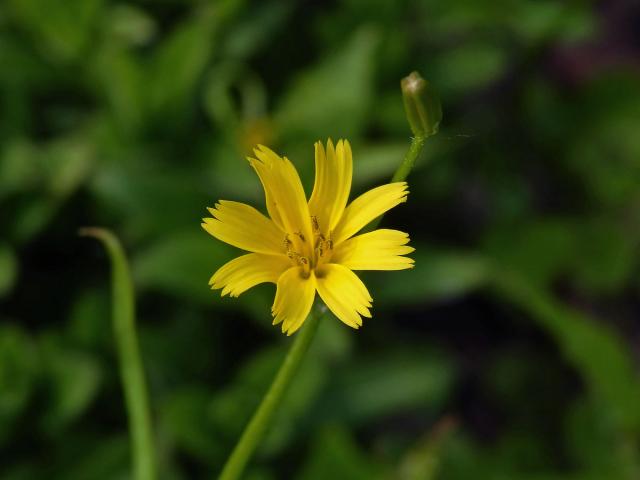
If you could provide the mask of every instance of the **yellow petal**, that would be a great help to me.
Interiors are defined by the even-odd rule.
[[[250,288],[258,284],[266,282],[276,283],[281,274],[287,269],[291,267],[291,263],[287,257],[283,255],[270,255],[251,253],[234,259],[222,266],[211,278],[209,282],[213,290],[222,288],[221,297],[228,294],[232,297],[237,297]]]
[[[413,268],[415,260],[402,256],[414,252],[414,248],[406,245],[409,241],[409,235],[401,231],[386,229],[379,229],[374,231],[353,237],[337,245],[331,258],[332,262],[341,264],[352,270],[397,270]]]
[[[291,234],[299,232],[311,239],[312,234],[310,217],[305,194],[298,174],[294,166],[286,157],[281,157],[266,147],[260,146],[253,151],[258,159],[249,159],[251,164],[259,176],[265,190],[267,206],[270,215],[276,224],[280,225],[282,229]]]
[[[284,243],[285,235],[273,222],[251,206],[242,203],[229,201],[221,201],[212,208],[207,208],[214,218],[204,218],[202,226],[207,232],[222,241],[247,251],[269,254],[285,254]]]
[[[344,211],[349,196],[352,179],[352,154],[349,142],[341,139],[334,148],[333,144],[330,139],[327,143],[326,153],[321,142],[315,142],[315,154],[316,174],[313,192],[309,201],[309,213],[317,217],[320,229],[325,235],[334,229]]]
[[[335,245],[352,236],[370,222],[390,209],[405,201],[408,193],[406,182],[397,182],[378,187],[368,191],[357,198],[345,209],[344,213],[333,234],[333,239]]]
[[[361,316],[371,318],[369,310],[372,299],[366,287],[356,274],[344,266],[336,264],[327,264],[320,267],[316,273],[317,277],[317,291],[324,302],[337,318],[353,328],[359,328],[362,324]]]
[[[316,280],[312,272],[307,278],[303,278],[301,267],[292,267],[287,270],[278,278],[276,296],[272,307],[273,321],[274,325],[282,322],[282,332],[290,335],[300,328],[310,311],[315,297]]]

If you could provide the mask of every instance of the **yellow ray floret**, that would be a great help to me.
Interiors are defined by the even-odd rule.
[[[409,246],[409,234],[395,230],[383,229],[356,235],[365,225],[406,200],[408,192],[406,182],[392,183],[372,189],[347,204],[351,188],[353,168],[351,148],[348,141],[340,140],[335,145],[329,140],[325,146],[318,141],[315,145],[316,177],[312,194],[308,202],[298,174],[293,164],[285,157],[281,157],[266,147],[258,145],[249,161],[260,178],[264,191],[268,217],[249,205],[223,200],[208,210],[213,217],[203,219],[202,227],[217,239],[249,252],[223,265],[212,277],[209,283],[213,289],[222,289],[221,294],[236,297],[259,283],[270,282],[277,285],[272,311],[274,324],[281,324],[282,331],[289,335],[298,330],[310,312],[317,292],[330,311],[345,324],[357,329],[361,326],[363,317],[371,318],[372,299],[366,287],[353,270],[399,270],[413,267],[413,260],[405,256],[415,250]]]

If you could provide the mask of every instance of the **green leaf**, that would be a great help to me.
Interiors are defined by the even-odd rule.
[[[193,97],[193,92],[205,69],[212,51],[212,36],[216,18],[213,9],[203,9],[180,25],[164,40],[155,53],[148,74],[147,82],[149,87],[148,91],[152,110],[160,114],[176,114],[179,110],[183,110]]]
[[[508,57],[503,46],[473,41],[475,42],[465,44],[453,49],[448,49],[437,59],[432,67],[423,69],[428,74],[433,85],[437,85],[438,90],[443,95],[452,95],[479,89],[496,81],[505,70],[508,64]]]
[[[299,76],[288,90],[274,116],[281,133],[287,139],[295,139],[300,143],[301,139],[336,138],[352,138],[358,135],[366,123],[368,110],[373,99],[372,85],[375,48],[378,43],[378,37],[375,31],[367,28],[360,28],[340,52],[331,54],[319,63]]]
[[[370,282],[372,294],[377,304],[384,305],[413,304],[431,301],[443,301],[463,295],[484,285],[487,281],[489,272],[487,264],[483,258],[475,254],[462,252],[439,250],[423,244],[414,244],[416,251],[410,255],[415,261],[415,268],[399,272],[386,272],[371,276]],[[397,276],[398,281],[390,281],[393,276]],[[406,287],[411,284],[411,288]]]
[[[529,219],[522,223],[511,224],[503,228],[494,228],[485,240],[484,249],[488,255],[501,265],[508,265],[531,282],[544,287],[548,286],[559,274],[568,272],[574,263],[576,248],[578,239],[575,224],[571,218],[557,218],[555,219]]]
[[[112,341],[112,329],[110,324],[109,309],[109,299],[107,293],[104,289],[96,288],[79,293],[73,304],[69,317],[67,331],[74,344],[93,351],[111,351]]]
[[[225,444],[221,440],[208,416],[209,405],[213,394],[210,390],[197,386],[190,387],[186,386],[171,392],[167,398],[163,400],[159,408],[160,429],[178,451],[187,453],[212,467],[216,468],[224,461],[224,457],[227,453]]]
[[[338,425],[324,427],[320,432],[315,441],[310,454],[302,468],[295,478],[303,480],[324,480],[332,478],[339,479],[362,480],[383,479],[383,472],[380,467],[372,463],[366,454],[362,452],[348,431]]]
[[[49,433],[56,434],[82,415],[90,405],[97,394],[102,381],[102,374],[101,367],[94,357],[81,351],[73,350],[62,344],[58,336],[46,336],[41,339],[41,346],[42,356],[49,401],[43,419],[43,426]]]
[[[36,348],[30,338],[19,327],[4,323],[0,327],[0,393],[0,445],[7,439],[18,417],[25,408],[33,390],[36,371],[39,361]]]
[[[584,470],[592,472],[599,472],[608,478],[630,479],[635,477],[640,470],[640,458],[637,447],[637,442],[625,432],[620,430],[611,415],[608,407],[590,396],[577,400],[570,410],[566,422],[567,439],[566,443],[573,462]]]
[[[138,285],[142,288],[159,290],[175,296],[179,296],[207,304],[211,303],[220,296],[218,292],[212,292],[208,284],[209,279],[218,268],[238,254],[236,250],[221,242],[214,239],[196,224],[194,230],[167,236],[134,257],[133,264],[134,277]]]
[[[438,478],[441,468],[442,455],[448,441],[456,425],[456,421],[450,417],[445,417],[437,423],[428,433],[418,440],[404,456],[397,468],[397,480],[432,480]]]
[[[123,436],[103,437],[90,446],[92,448],[86,448],[86,453],[70,462],[65,463],[65,467],[57,478],[68,480],[105,479],[123,480],[128,478],[129,443],[127,437]],[[87,442],[83,442],[81,446],[88,447]]]
[[[21,25],[33,35],[39,46],[44,52],[52,54],[57,58],[64,61],[68,61],[77,58],[87,46],[101,11],[103,0],[11,0],[9,4]]]
[[[554,338],[565,357],[580,373],[595,396],[606,405],[615,422],[620,428],[635,429],[640,428],[640,411],[637,407],[640,402],[640,380],[635,371],[631,357],[625,342],[613,331],[604,324],[598,323],[581,312],[563,306],[539,288],[531,284],[517,274],[496,271],[493,281],[498,294],[530,314],[532,318]]]
[[[7,244],[0,242],[0,298],[8,294],[13,286],[18,273],[18,260],[12,248]]]
[[[389,352],[376,358],[360,358],[346,369],[338,369],[333,373],[331,385],[327,387],[326,392],[316,404],[311,416],[317,425],[328,421],[346,421],[353,425],[361,424],[409,409],[421,409],[428,410],[437,409],[446,401],[453,383],[455,368],[446,356],[432,353],[420,355]]]
[[[109,110],[113,116],[116,127],[122,132],[130,135],[140,129],[146,114],[146,88],[144,78],[144,71],[141,65],[129,51],[116,42],[111,42],[96,53],[92,71],[94,81],[104,96]]]

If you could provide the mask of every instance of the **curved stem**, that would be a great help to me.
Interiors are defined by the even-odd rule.
[[[268,391],[248,424],[225,465],[219,478],[221,480],[234,480],[240,477],[249,459],[266,432],[275,411],[299,367],[317,330],[321,316],[319,312],[312,310],[290,348]]]
[[[120,369],[121,379],[123,383],[125,402],[128,415],[130,433],[133,445],[133,478],[137,480],[154,480],[156,476],[155,460],[148,397],[135,326],[135,305],[132,281],[126,257],[116,236],[107,230],[99,228],[82,228],[79,233],[84,236],[91,236],[101,241],[109,255],[112,267],[112,282],[113,308],[112,317]]]

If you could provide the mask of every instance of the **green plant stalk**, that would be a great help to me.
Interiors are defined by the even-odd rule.
[[[148,397],[135,326],[135,313],[134,292],[127,260],[119,241],[112,233],[103,228],[81,228],[80,235],[93,237],[101,241],[109,255],[112,268],[112,296],[113,306],[112,317],[121,377],[128,416],[129,429],[133,446],[133,478],[137,480],[154,480],[156,476],[156,467],[150,418]]]
[[[423,136],[413,137],[409,149],[405,155],[403,161],[395,172],[391,180],[392,183],[395,182],[405,181],[409,174],[412,170],[423,149],[427,137]],[[364,230],[369,231],[375,230],[378,227],[384,216],[382,215],[371,222]]]
[[[405,181],[411,171],[414,167],[416,162],[420,155],[424,146],[427,137],[421,136],[414,136],[412,140],[410,147],[403,160],[403,161],[394,174],[392,178],[391,183]]]
[[[225,465],[220,476],[220,480],[231,480],[239,478],[256,447],[263,437],[283,396],[295,375],[306,353],[317,330],[322,313],[312,310],[290,348],[272,383],[246,428]]]

